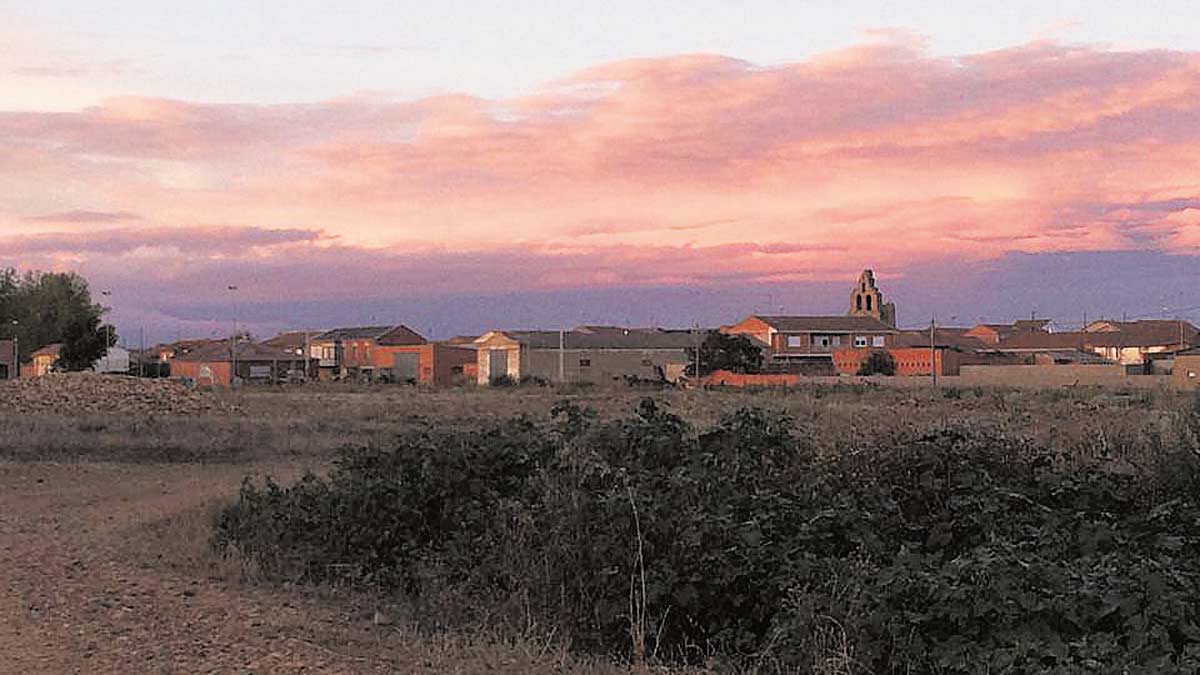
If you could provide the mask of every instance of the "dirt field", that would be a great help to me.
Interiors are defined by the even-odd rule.
[[[948,394],[855,387],[782,392],[422,391],[401,388],[254,392],[220,397],[214,412],[188,415],[118,415],[54,413],[0,416],[0,673],[137,673],[628,672],[616,663],[583,661],[566,655],[534,627],[525,638],[500,640],[485,633],[422,633],[398,609],[348,592],[264,583],[207,550],[211,519],[217,505],[232,498],[245,474],[269,474],[284,481],[309,469],[323,471],[336,448],[389,439],[400,426],[420,418],[441,423],[522,413],[544,417],[554,403],[566,396],[607,416],[629,413],[641,396],[653,395],[697,423],[711,421],[724,412],[749,404],[791,411],[800,424],[819,427],[830,451],[856,447],[898,427],[970,420],[1049,438],[1067,436],[1094,445],[1097,453],[1119,453],[1193,401],[1165,394],[1076,391],[1040,395],[984,390]]]
[[[77,463],[61,464],[0,462],[0,669],[0,673],[304,673],[479,672],[620,672],[615,668],[577,662],[534,642],[510,645],[462,634],[420,636],[396,618],[393,609],[379,607],[351,594],[274,587],[241,580],[239,571],[221,565],[204,547],[212,500],[234,494],[247,465]],[[265,464],[255,467],[285,478],[300,472],[300,465]]]

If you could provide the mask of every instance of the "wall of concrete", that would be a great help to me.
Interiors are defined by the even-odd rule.
[[[1175,356],[1171,378],[1172,384],[1180,389],[1200,391],[1200,355]]]
[[[569,349],[562,352],[563,370],[566,382],[588,382],[597,384],[623,381],[627,375],[646,379],[658,378],[660,369],[665,371],[668,364],[686,364],[689,359],[684,349],[615,350],[595,349]],[[560,352],[556,349],[526,349],[521,350],[521,372],[523,377],[536,377],[552,382],[559,381]],[[585,360],[589,365],[582,365]]]
[[[1096,364],[1092,365],[1059,365],[961,366],[957,383],[967,386],[979,385],[1047,388],[1080,385],[1101,385],[1127,387],[1156,387],[1166,385],[1170,377],[1150,375],[1130,376],[1126,375],[1124,366],[1117,364]]]

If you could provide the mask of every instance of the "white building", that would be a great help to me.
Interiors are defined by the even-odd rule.
[[[107,353],[95,362],[92,367],[93,371],[99,373],[117,373],[124,374],[128,372],[130,367],[130,353],[125,349],[118,346],[112,346]]]

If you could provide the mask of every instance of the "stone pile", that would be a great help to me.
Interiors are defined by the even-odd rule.
[[[50,374],[43,377],[0,382],[0,414],[58,413],[68,415],[95,413],[108,413],[124,415],[168,414],[196,414],[216,411],[222,409],[217,400],[202,392],[190,390],[176,381],[87,373],[69,373],[65,374]]]

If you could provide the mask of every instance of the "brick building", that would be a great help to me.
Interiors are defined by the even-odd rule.
[[[465,378],[476,360],[476,352],[470,348],[429,341],[405,325],[342,328],[334,329],[313,337],[310,342],[310,354],[318,360],[321,376],[325,378],[344,377],[358,379],[392,381],[444,386]]]
[[[235,380],[239,383],[276,383],[316,376],[316,361],[288,351],[250,342],[237,342],[236,346],[228,342],[212,343],[175,356],[170,362],[170,373],[172,377],[188,378],[198,386],[213,387],[231,387]]]
[[[770,370],[816,374],[835,374],[833,354],[846,347],[860,349],[883,348],[889,344],[889,338],[900,332],[872,316],[774,316],[752,315],[735,324],[721,328],[722,332],[747,336],[764,345],[767,353],[765,367]]]

